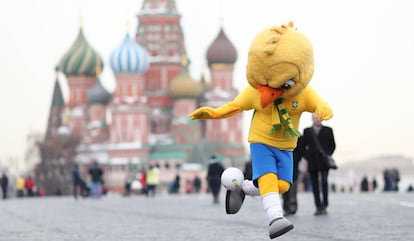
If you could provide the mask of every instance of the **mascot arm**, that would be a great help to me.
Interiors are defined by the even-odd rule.
[[[307,87],[307,95],[306,102],[308,107],[307,111],[315,113],[318,118],[322,121],[331,119],[333,116],[333,112],[328,103],[325,102],[311,87]]]
[[[190,118],[193,119],[216,119],[227,118],[237,114],[243,110],[239,107],[233,102],[230,102],[216,108],[210,107],[201,107],[196,110],[192,113],[190,114]]]
[[[315,113],[318,118],[322,121],[324,120],[328,120],[332,118],[333,116],[333,112],[329,105],[326,103],[320,103],[315,110]]]
[[[248,86],[232,101],[225,104],[216,108],[204,106],[199,108],[189,115],[190,119],[218,119],[227,118],[235,115],[241,112],[241,111],[251,109],[252,103],[251,104],[252,96],[256,92],[252,87]]]

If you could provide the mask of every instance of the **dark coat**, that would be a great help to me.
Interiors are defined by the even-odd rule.
[[[72,171],[72,173],[73,181],[74,185],[79,185],[81,184],[81,180],[80,173],[78,168],[74,168]]]
[[[98,182],[102,182],[102,178],[103,172],[101,168],[95,165],[93,166],[89,169],[89,173],[91,177],[91,181],[95,183]]]
[[[213,162],[209,164],[207,174],[207,179],[210,191],[217,194],[220,190],[221,184],[221,176],[224,171],[224,167],[218,162]]]
[[[221,178],[221,176],[224,171],[224,167],[218,162],[214,162],[209,164],[207,174],[207,180],[213,180],[214,183],[215,181],[216,180],[220,180]]]
[[[300,144],[304,147],[304,154],[303,152],[304,157],[308,162],[308,172],[321,171],[325,171],[329,169],[325,162],[323,160],[323,156],[320,152],[316,144],[312,135],[316,135],[314,132],[312,127],[304,129],[302,140],[304,142]],[[332,128],[322,125],[319,134],[316,136],[319,141],[321,146],[326,154],[332,155],[336,147],[334,136]]]
[[[8,185],[8,178],[4,173],[1,177],[1,181],[0,182],[1,182],[1,186],[3,189],[7,189]]]
[[[302,136],[298,138],[298,139],[296,148],[293,151],[293,163],[294,161],[293,170],[293,180],[296,181],[298,177],[299,171],[299,163],[303,157],[305,148],[303,144],[303,138]]]

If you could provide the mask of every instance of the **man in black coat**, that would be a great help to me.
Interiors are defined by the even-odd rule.
[[[212,156],[209,161],[209,163],[207,173],[207,179],[209,191],[212,193],[213,197],[213,202],[216,204],[220,203],[219,202],[219,195],[221,188],[221,176],[224,171],[224,168],[215,156]]]
[[[315,115],[312,116],[313,125],[309,128],[305,128],[303,135],[304,156],[308,163],[308,169],[311,179],[313,193],[316,209],[315,215],[320,215],[327,214],[328,200],[328,178],[329,168],[323,157],[324,154],[332,155],[336,147],[333,131],[330,127],[322,125],[321,123]],[[318,140],[324,153],[319,148],[315,140]],[[322,189],[322,201],[321,198],[320,185]],[[322,182],[319,184],[319,180]]]

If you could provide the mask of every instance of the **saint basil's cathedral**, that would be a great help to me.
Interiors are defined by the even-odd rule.
[[[211,81],[206,82],[203,77],[197,81],[190,76],[183,31],[180,22],[180,16],[174,0],[144,0],[137,18],[138,23],[135,37],[127,33],[118,47],[113,49],[107,63],[87,40],[81,27],[75,41],[62,57],[56,68],[57,73],[64,73],[68,87],[68,101],[64,100],[58,78],[55,82],[46,133],[44,139],[40,144],[41,163],[36,167],[35,176],[39,184],[48,193],[72,193],[70,170],[75,162],[79,165],[84,178],[88,180],[87,169],[96,160],[105,172],[104,181],[107,189],[116,192],[122,192],[125,182],[137,173],[150,165],[159,165],[161,185],[172,181],[177,173],[184,179],[191,178],[197,173],[202,175],[210,156],[215,155],[226,165],[243,165],[247,158],[243,141],[242,114],[227,119],[213,120],[190,120],[187,116],[199,106],[209,106],[216,107],[232,100],[239,93],[233,86],[233,75],[234,65],[237,59],[237,52],[221,27],[218,34],[205,52]],[[108,92],[102,84],[99,76],[104,67],[110,67],[117,83],[113,93]]]

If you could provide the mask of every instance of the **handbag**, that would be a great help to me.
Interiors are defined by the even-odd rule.
[[[334,170],[338,169],[337,164],[336,166],[336,162],[331,155],[325,154],[324,158],[327,164],[330,169],[334,169]]]
[[[312,136],[316,144],[319,151],[322,155],[322,157],[329,169],[334,169],[334,170],[338,169],[338,167],[334,158],[330,155],[325,153],[320,143],[315,134],[313,129],[311,129]]]

